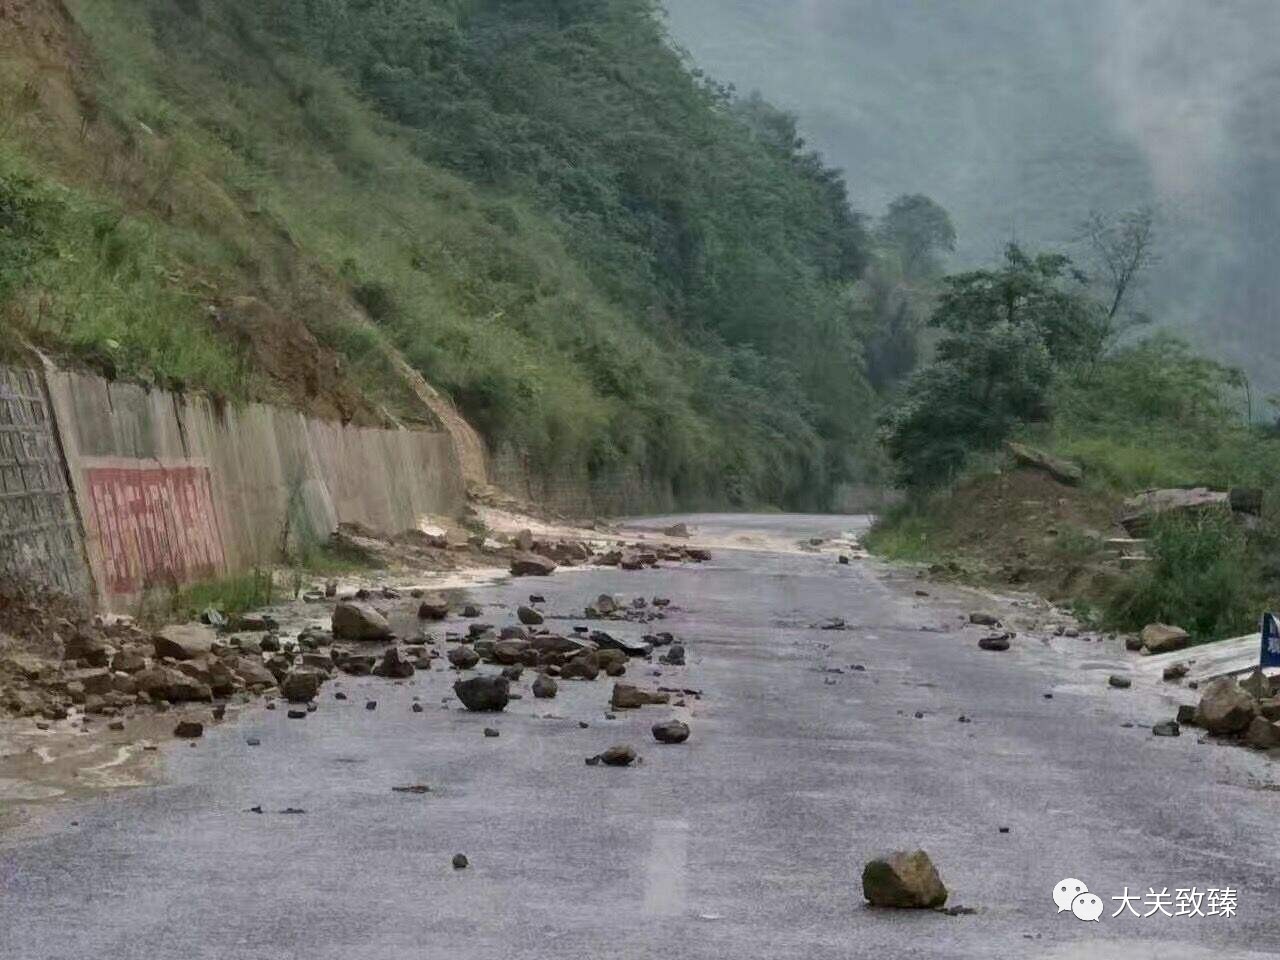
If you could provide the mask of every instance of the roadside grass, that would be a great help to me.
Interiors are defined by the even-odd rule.
[[[1124,582],[1107,598],[1103,621],[1111,629],[1134,631],[1152,622],[1168,622],[1183,627],[1199,642],[1246,633],[1255,626],[1267,602],[1267,590],[1253,545],[1233,519],[1225,511],[1192,518],[1170,518],[1156,522],[1149,535],[1147,549],[1152,561]]]
[[[862,543],[869,551],[889,560],[904,562],[941,561],[933,542],[939,530],[939,517],[927,508],[915,503],[902,503],[889,508],[886,512],[878,516],[867,533],[862,537]]]
[[[273,571],[269,568],[255,568],[244,573],[194,583],[176,588],[155,589],[145,594],[136,613],[140,622],[156,625],[174,622],[186,622],[199,617],[204,611],[213,609],[227,616],[232,616],[270,605],[277,598]]]
[[[229,617],[270,606],[275,603],[293,599],[310,578],[334,577],[376,569],[363,554],[344,551],[327,544],[302,547],[295,551],[286,562],[276,566],[258,566],[243,573],[196,582],[177,588],[155,589],[145,595],[137,614],[139,621],[154,624],[189,621],[197,618],[206,610],[213,609]]]

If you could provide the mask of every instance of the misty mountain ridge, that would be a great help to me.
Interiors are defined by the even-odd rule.
[[[1280,221],[1280,120],[1270,108],[1280,94],[1280,5],[1260,0],[1235,0],[1209,5],[1189,0],[1051,0],[1033,5],[992,0],[940,5],[922,0],[807,0],[786,5],[756,0],[670,0],[668,21],[674,37],[707,72],[742,89],[756,88],[797,115],[809,143],[846,171],[855,202],[874,215],[895,195],[917,191],[931,195],[952,212],[959,234],[955,268],[992,262],[1010,239],[1082,255],[1079,224],[1092,211],[1110,213],[1149,204],[1157,208],[1159,260],[1142,285],[1137,305],[1227,362],[1243,365],[1262,393],[1280,390],[1280,326],[1274,318],[1280,283],[1272,262]]]

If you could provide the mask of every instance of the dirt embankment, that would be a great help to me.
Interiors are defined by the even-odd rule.
[[[1125,562],[1110,541],[1128,536],[1118,522],[1120,499],[1087,487],[1064,484],[1040,470],[1017,468],[969,479],[945,497],[934,498],[914,527],[907,521],[871,535],[872,546],[883,545],[885,540],[900,536],[899,547],[932,563],[935,575],[1014,586],[1035,591],[1055,603],[1099,596],[1123,574]]]

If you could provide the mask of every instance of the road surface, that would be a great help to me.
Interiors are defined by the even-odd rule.
[[[664,624],[688,642],[687,668],[631,667],[631,679],[701,689],[685,709],[653,706],[605,720],[610,682],[563,683],[555,701],[520,700],[498,717],[465,714],[449,696],[451,670],[421,674],[410,684],[342,678],[351,700],[337,703],[326,686],[319,710],[303,722],[257,706],[209,730],[197,746],[169,748],[163,784],[54,808],[44,834],[0,842],[0,957],[22,960],[406,960],[410,958],[947,958],[1252,958],[1280,952],[1280,799],[1272,760],[1239,748],[1151,736],[1151,723],[1171,716],[1173,699],[1151,680],[1113,691],[1105,677],[1128,666],[1123,653],[1098,643],[1019,636],[1009,653],[984,653],[959,619],[976,601],[958,591],[930,585],[864,560],[840,566],[831,554],[721,550],[705,566],[631,573],[595,568],[469,590],[493,621],[504,624],[531,590],[545,595],[549,611],[576,611],[599,592],[670,597],[678,608]],[[870,910],[859,895],[862,862],[885,849],[921,847],[931,854],[963,915]],[[1145,898],[1150,888],[1231,888],[1238,892],[1236,916],[1111,917],[1124,888]],[[764,544],[854,528],[858,517],[685,517],[697,534],[724,539],[743,527]],[[1063,877],[1081,878],[1107,905],[1100,923],[1057,913],[1050,891]],[[635,745],[644,762],[631,770],[585,766],[584,758],[620,741]],[[694,737],[682,747],[653,744],[648,726],[675,713],[690,718]],[[822,632],[810,624],[843,616],[851,629]],[[393,785],[430,784],[428,795],[393,793]],[[471,858],[466,871],[449,866],[458,851]]]

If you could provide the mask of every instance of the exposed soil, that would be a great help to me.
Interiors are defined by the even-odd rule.
[[[944,561],[935,565],[935,574],[973,576],[980,580],[1008,584],[1030,589],[1054,601],[1096,596],[1121,574],[1118,558],[1111,556],[1105,544],[1106,539],[1127,536],[1117,521],[1119,503],[1086,488],[1065,485],[1037,470],[1016,469],[967,481],[935,508],[936,523],[931,526],[931,551]]]

